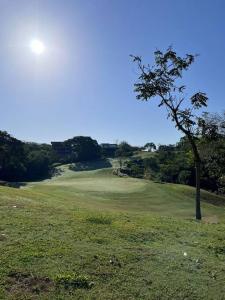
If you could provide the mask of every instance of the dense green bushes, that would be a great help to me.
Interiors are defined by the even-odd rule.
[[[195,168],[189,143],[185,138],[181,138],[180,142],[175,145],[163,145],[159,146],[157,151],[153,155],[152,157],[146,158],[131,158],[124,162],[123,166],[121,169],[122,172],[130,176],[140,178],[152,179],[157,181],[193,185],[194,187],[195,181]],[[202,160],[201,179],[201,187],[214,192],[225,193],[225,138],[221,136],[212,141],[206,141],[203,139],[199,139],[198,144]]]
[[[0,180],[5,181],[22,181],[37,180],[49,177],[53,173],[55,163],[71,163],[75,162],[95,160],[101,158],[101,149],[96,140],[89,137],[78,136],[61,143],[69,150],[66,156],[59,155],[53,150],[51,145],[46,144],[28,143],[20,141],[10,135],[6,132],[0,131]]]
[[[118,149],[116,150],[115,155],[117,157],[129,157],[133,155],[134,147],[133,147],[126,142],[124,141],[122,142],[118,145]]]
[[[11,136],[6,132],[0,131],[0,180],[13,181],[35,180],[49,176],[51,168],[50,166],[52,161],[51,158],[51,146],[43,144],[27,143],[22,142]]]
[[[91,137],[81,136],[77,136],[70,139],[66,140],[63,142],[53,142],[52,145],[54,161],[64,163],[73,163],[83,161],[88,161],[95,160],[101,158],[102,153],[101,152],[101,148],[98,144],[96,140],[92,139]]]

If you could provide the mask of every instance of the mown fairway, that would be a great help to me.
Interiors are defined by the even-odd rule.
[[[0,299],[200,299],[225,299],[225,212],[224,199],[203,191],[203,222],[199,223],[194,220],[194,190],[190,187],[180,185],[164,184],[130,178],[120,178],[112,175],[112,169],[102,169],[87,171],[73,171],[64,166],[62,175],[39,183],[30,184],[19,189],[0,187],[0,263]],[[212,206],[213,200],[217,204]]]

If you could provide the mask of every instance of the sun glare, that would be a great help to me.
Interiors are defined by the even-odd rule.
[[[45,46],[44,46],[43,42],[37,39],[33,39],[30,44],[30,48],[33,53],[37,55],[39,55],[43,54],[45,50]]]

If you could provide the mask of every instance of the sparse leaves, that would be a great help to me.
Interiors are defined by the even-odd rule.
[[[196,132],[198,122],[196,121],[196,117],[193,113],[193,110],[199,109],[207,106],[208,98],[204,92],[199,92],[193,95],[186,107],[184,106],[185,98],[184,93],[185,85],[177,85],[176,82],[179,78],[182,78],[183,72],[194,62],[196,55],[188,54],[183,58],[177,55],[177,53],[170,46],[164,54],[161,50],[154,51],[155,59],[155,64],[152,66],[142,64],[142,58],[139,56],[132,56],[134,62],[137,62],[140,73],[137,83],[134,84],[134,89],[137,99],[147,101],[158,97],[159,101],[158,107],[165,106],[168,112],[168,117],[174,122],[176,127],[191,138],[193,137]]]
[[[204,106],[205,107],[207,107],[207,104],[208,98],[205,93],[199,92],[195,94],[191,97],[191,103],[193,106],[193,108],[198,109]]]

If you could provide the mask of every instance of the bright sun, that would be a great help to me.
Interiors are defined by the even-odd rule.
[[[37,55],[40,55],[44,53],[45,49],[45,47],[42,41],[37,39],[33,39],[30,43],[30,48],[33,53]]]

